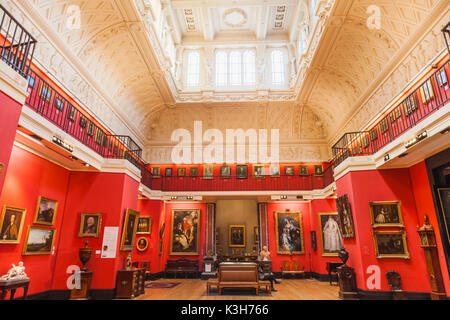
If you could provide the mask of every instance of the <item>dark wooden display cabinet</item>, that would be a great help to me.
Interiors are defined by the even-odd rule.
[[[116,299],[133,299],[145,293],[145,269],[134,269],[130,270],[120,270],[117,272],[116,283]]]

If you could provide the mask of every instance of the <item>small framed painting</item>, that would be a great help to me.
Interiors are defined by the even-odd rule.
[[[406,236],[406,231],[374,231],[374,238],[376,253],[376,258],[398,258],[409,259],[410,255],[408,250]]]
[[[223,178],[231,178],[231,167],[229,166],[222,166],[220,172],[220,177]]]
[[[236,168],[236,175],[237,179],[247,179],[248,177],[248,166],[246,165],[238,165]]]
[[[285,176],[293,176],[295,175],[294,168],[293,166],[286,166],[285,169]]]
[[[391,201],[389,202],[370,202],[370,212],[371,220],[373,228],[386,227],[403,227],[404,225],[402,217],[401,206],[401,201]]]
[[[54,225],[55,220],[58,206],[58,201],[43,197],[39,196],[37,204],[33,223],[37,224],[46,225]]]
[[[22,255],[51,255],[55,239],[56,229],[49,227],[44,227],[30,226],[29,225],[22,252]]]
[[[265,176],[265,169],[264,165],[254,165],[253,168],[253,174],[255,178],[264,178]]]
[[[78,236],[81,238],[89,237],[98,238],[100,237],[101,226],[102,220],[102,213],[81,213],[80,225],[79,232]]]
[[[206,179],[213,179],[213,165],[204,165],[203,170],[203,178]]]
[[[154,177],[160,177],[160,167],[152,167],[151,170],[151,175]]]
[[[271,177],[280,177],[280,169],[279,165],[273,165],[271,166],[270,167],[270,171]]]
[[[143,235],[149,235],[151,234],[152,218],[147,216],[146,217],[142,217],[140,216],[138,220],[138,225],[136,234]]]
[[[246,246],[246,229],[245,225],[230,225],[229,228],[229,247],[234,248],[245,248]]]
[[[321,165],[318,165],[314,166],[314,172],[315,176],[323,176],[324,174],[323,166]]]
[[[135,240],[137,227],[137,223],[139,216],[139,212],[131,209],[127,209],[125,214],[120,246],[120,251],[132,251],[134,247]]]
[[[2,213],[0,221],[0,244],[19,244],[20,242],[21,236],[26,214],[26,209],[15,208],[13,207],[5,206]]]
[[[140,237],[137,241],[136,246],[137,251],[142,252],[146,251],[148,247],[148,239],[144,237]]]
[[[189,173],[190,177],[198,177],[198,167],[192,167],[194,168],[190,168],[190,172]]]
[[[166,168],[165,171],[165,177],[172,177],[173,173],[173,169],[171,168]]]
[[[308,166],[299,166],[299,175],[302,176],[307,176],[309,175]]]
[[[177,176],[180,177],[185,177],[186,175],[186,168],[178,168],[177,171]]]

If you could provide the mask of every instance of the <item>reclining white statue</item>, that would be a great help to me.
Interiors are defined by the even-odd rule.
[[[16,266],[13,264],[12,263],[12,268],[9,270],[7,274],[3,275],[0,279],[1,280],[17,280],[28,279],[27,275],[25,272],[25,268],[23,262],[19,262],[19,264],[20,265]]]

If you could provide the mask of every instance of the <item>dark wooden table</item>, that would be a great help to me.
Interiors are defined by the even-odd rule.
[[[338,273],[338,272],[337,268],[343,265],[342,263],[327,262],[327,266],[326,268],[328,272],[330,285],[332,285],[332,273]]]
[[[4,300],[5,299],[8,292],[9,291],[11,292],[10,296],[10,300],[13,300],[17,289],[19,288],[23,288],[24,289],[24,293],[23,298],[25,301],[27,298],[27,294],[30,281],[29,279],[25,279],[23,280],[18,280],[16,281],[12,280],[4,281],[0,281],[0,289],[1,293],[0,296],[0,300]]]

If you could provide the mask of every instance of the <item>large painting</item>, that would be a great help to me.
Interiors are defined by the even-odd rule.
[[[22,255],[51,255],[53,246],[55,239],[56,229],[48,227],[29,226],[23,248]]]
[[[344,238],[351,238],[355,237],[354,225],[353,220],[352,213],[349,201],[347,195],[343,195],[336,200],[339,217],[340,224],[342,236]]]
[[[382,227],[402,227],[404,226],[402,218],[401,205],[401,201],[393,201],[391,202],[370,202],[370,212],[372,224],[373,228]]]
[[[285,212],[275,212],[275,226],[276,236],[277,254],[304,254],[305,252],[304,248],[303,229],[302,218],[302,214],[299,212],[283,211]]]
[[[229,247],[234,248],[245,248],[246,246],[246,229],[245,225],[230,225],[229,228]]]
[[[26,211],[25,209],[22,209],[5,206],[3,210],[2,215],[0,221],[0,244],[19,244],[25,219]]]
[[[58,201],[47,198],[40,196],[37,203],[35,216],[33,221],[35,224],[50,225],[54,225],[55,220],[57,211],[58,203]]]
[[[134,248],[136,233],[138,224],[139,212],[131,209],[127,209],[125,214],[121,240],[120,249],[122,251],[132,251]]]
[[[410,255],[408,250],[405,231],[374,231],[374,238],[376,253],[377,258],[398,258],[409,259]]]
[[[171,227],[170,250],[170,255],[199,255],[199,239],[200,217],[201,212],[200,209],[177,209],[172,211],[172,223]]]
[[[339,226],[339,220],[338,213],[319,213],[320,232],[322,248],[322,256],[336,256],[337,258],[339,252],[343,247],[342,235]]]

